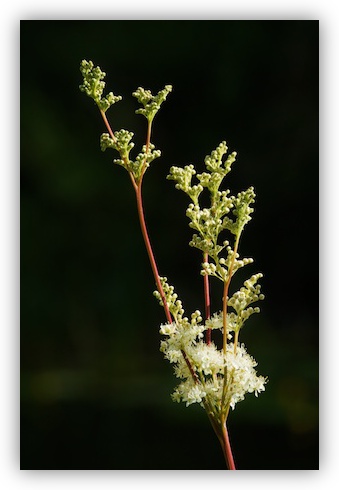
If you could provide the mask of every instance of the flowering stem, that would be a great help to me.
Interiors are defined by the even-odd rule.
[[[208,416],[213,429],[221,445],[225,459],[227,465],[228,467],[227,461],[227,457],[224,443],[223,436],[220,431],[218,424],[213,416],[209,410],[209,404],[204,401],[204,407],[206,412]]]
[[[210,300],[209,281],[209,277],[207,273],[205,276],[204,274],[204,290],[205,306],[205,310],[206,320],[210,319]],[[211,342],[211,329],[206,330],[206,342],[208,346]],[[203,260],[204,262],[208,262],[208,253],[204,253],[204,257]]]
[[[111,137],[116,144],[117,140],[112,129],[104,111],[101,109],[100,108],[100,112],[103,119],[106,127]],[[129,172],[129,175],[131,179],[132,184],[135,190],[136,192],[137,190],[137,185],[133,176],[131,172]],[[126,158],[126,157],[121,156],[124,161],[127,169],[129,167],[129,163]]]
[[[210,420],[213,429],[220,442],[226,463],[228,470],[236,470],[228,433],[226,423],[227,416],[222,416],[220,423],[216,421],[215,417],[213,415],[213,411],[206,397],[203,403],[204,403],[204,407],[207,414]]]
[[[227,326],[227,314],[228,292],[230,283],[232,276],[235,261],[238,247],[239,243],[240,234],[238,234],[235,241],[232,260],[229,269],[228,274],[228,278],[224,285],[223,300],[223,350],[224,356],[226,356],[227,348],[227,339],[228,335]],[[236,470],[235,466],[231,447],[226,424],[229,409],[229,405],[226,411],[221,419],[223,441],[225,449],[225,457],[227,465],[229,470]],[[224,405],[227,389],[227,367],[225,364],[224,375],[224,381],[222,399],[221,405]],[[236,335],[235,345],[238,338]]]
[[[152,120],[148,122],[146,142],[146,155],[139,181],[136,181],[130,170],[129,173],[136,195],[137,207],[140,224],[143,237],[156,285],[162,301],[168,323],[172,323],[172,319],[164,293],[159,274],[156,262],[150,241],[146,224],[143,207],[142,190],[142,184],[143,178],[146,168],[146,160],[150,145],[152,122]],[[194,381],[198,384],[199,380],[184,350],[181,350],[182,354],[192,376]],[[104,111],[100,109],[100,112],[111,138],[116,142],[116,138]],[[126,166],[128,169],[128,163],[125,159]]]
[[[224,283],[223,300],[223,331],[224,329],[223,336],[223,349],[224,355],[226,355],[227,345],[227,338],[228,334],[227,329],[227,312],[228,292],[230,283],[232,276],[235,261],[239,243],[240,234],[238,234],[236,238],[234,247],[232,260],[228,272],[228,280]]]
[[[148,123],[145,143],[135,161],[130,160],[130,151],[134,145],[131,141],[134,133],[124,130],[114,132],[106,116],[107,109],[121,98],[111,92],[102,100],[105,73],[90,61],[82,60],[80,69],[84,79],[80,89],[95,101],[109,134],[104,133],[101,138],[101,149],[113,148],[120,154],[120,158],[113,161],[126,169],[135,190],[137,209],[141,230],[157,289],[155,295],[163,307],[168,323],[160,328],[161,333],[170,337],[168,341],[162,342],[161,350],[170,361],[176,363],[175,372],[178,378],[185,378],[173,395],[174,400],[186,401],[186,405],[199,402],[204,408],[221,445],[228,470],[236,470],[226,423],[232,405],[243,398],[244,392],[259,392],[264,390],[265,378],[257,376],[250,364],[254,364],[243,346],[237,349],[240,328],[246,319],[260,308],[246,308],[250,304],[262,298],[257,281],[263,274],[254,274],[232,298],[228,296],[232,277],[238,268],[250,263],[252,259],[237,260],[240,235],[253,210],[249,205],[254,202],[255,195],[253,187],[234,196],[228,196],[231,190],[219,191],[222,181],[230,170],[236,154],[231,153],[223,163],[223,156],[228,153],[225,140],[205,159],[207,172],[196,176],[201,183],[191,186],[192,177],[196,172],[192,164],[183,168],[171,167],[168,178],[177,182],[176,187],[184,191],[193,200],[186,213],[191,220],[190,225],[200,233],[194,234],[190,245],[203,250],[203,284],[206,321],[202,323],[201,313],[197,309],[191,316],[191,321],[185,317],[181,302],[166,279],[160,276],[147,229],[143,205],[142,186],[144,175],[149,165],[160,153],[151,142],[152,124],[153,118],[173,86],[168,85],[154,97],[149,91],[139,87],[133,94],[144,107],[135,112],[146,117]],[[211,319],[210,287],[208,274],[219,278],[223,281],[222,314],[213,317],[213,326]],[[233,251],[227,240],[222,248],[218,243],[220,232],[226,229],[233,235],[234,246]],[[199,197],[205,187],[210,193],[211,205],[209,209],[199,207]],[[222,347],[212,344],[212,327],[222,327]],[[236,220],[226,217],[232,207]],[[225,247],[227,252],[227,259],[218,256]],[[231,304],[235,312],[228,314],[228,308]],[[213,263],[209,264],[209,255]]]
[[[166,317],[168,322],[172,324],[172,319],[166,300],[163,289],[161,283],[159,274],[156,262],[150,241],[147,229],[144,213],[143,207],[142,192],[142,184],[143,176],[145,172],[146,168],[146,159],[150,144],[152,122],[148,122],[148,125],[146,141],[146,155],[140,179],[136,187],[136,196],[138,213],[141,229],[152,270],[158,291],[159,291],[165,312]]]
[[[164,293],[152,248],[149,238],[144,215],[142,199],[142,191],[141,180],[136,188],[136,192],[137,206],[141,229],[152,270],[156,283],[158,291],[159,291],[165,312],[166,317],[169,323],[172,323],[172,318],[168,306]],[[184,350],[181,350],[182,354],[190,372],[195,383],[200,382]]]

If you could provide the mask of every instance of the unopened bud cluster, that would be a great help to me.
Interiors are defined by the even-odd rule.
[[[125,168],[133,177],[134,181],[138,184],[145,171],[153,160],[161,156],[160,150],[156,150],[152,143],[143,146],[141,151],[136,157],[134,161],[130,159],[130,152],[134,146],[132,139],[134,134],[128,130],[122,129],[111,134],[105,133],[101,134],[100,145],[102,152],[109,148],[116,150],[119,154],[120,158],[114,159],[113,162]],[[109,107],[123,98],[120,96],[115,96],[111,91],[106,97],[102,97],[105,86],[104,79],[106,75],[99,67],[95,67],[92,61],[83,60],[80,65],[80,70],[83,77],[83,82],[79,88],[95,101],[101,111],[106,112]],[[140,87],[132,94],[143,107],[134,112],[144,115],[151,124],[162,103],[166,100],[167,95],[172,91],[172,85],[166,85],[164,89],[159,91],[157,95],[152,95],[151,92]]]
[[[144,115],[149,122],[151,122],[156,114],[159,110],[161,105],[166,99],[167,95],[172,91],[172,85],[166,85],[164,89],[158,92],[158,94],[153,96],[150,90],[146,90],[140,86],[132,95],[137,98],[138,102],[144,106],[144,107],[137,110],[136,113]]]
[[[105,113],[109,107],[123,98],[120,96],[115,96],[111,91],[106,97],[102,97],[105,86],[105,82],[103,80],[107,74],[101,70],[100,67],[95,67],[92,61],[83,60],[80,66],[80,70],[83,76],[83,82],[79,87],[81,91],[85,92],[88,96],[92,98],[98,106]]]
[[[239,255],[230,244],[230,240],[221,239],[222,234],[228,231],[236,244],[245,226],[250,220],[253,209],[250,205],[254,202],[255,196],[253,187],[239,193],[235,196],[230,194],[230,190],[219,190],[224,178],[228,174],[237,154],[232,152],[223,162],[223,158],[227,153],[227,147],[226,142],[222,142],[211,154],[205,157],[205,163],[206,171],[197,175],[193,165],[188,165],[182,168],[173,166],[167,179],[176,180],[176,188],[185,192],[192,201],[187,208],[186,215],[190,219],[189,226],[195,230],[190,245],[198,249],[212,258],[214,262],[202,263],[201,274],[218,277],[221,281],[226,282],[240,268],[252,263],[254,259],[248,258],[239,259]],[[199,198],[204,189],[208,191],[210,198],[210,207],[202,207],[199,202]],[[192,178],[196,175],[199,183],[193,185]]]

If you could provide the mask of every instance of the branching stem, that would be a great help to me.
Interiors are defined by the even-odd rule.
[[[144,240],[145,245],[154,277],[158,291],[159,291],[165,312],[166,317],[168,322],[172,324],[172,319],[167,303],[162,286],[156,262],[148,234],[145,219],[143,207],[142,194],[142,186],[140,182],[136,190],[136,196],[137,206],[140,224],[142,233]]]
[[[105,124],[108,131],[111,137],[116,144],[117,140],[111,127],[106,116],[105,112],[101,109],[100,108],[100,112]]]
[[[115,143],[117,142],[117,139],[116,138],[109,122],[104,111],[101,109],[100,108],[100,112],[103,119],[106,127],[109,133],[109,134]],[[133,174],[129,171],[129,175],[133,186],[136,192],[137,192],[137,185],[134,178]],[[122,156],[122,158],[126,165],[126,169],[127,168],[129,167],[129,163],[126,159],[126,158]]]
[[[131,171],[129,173],[136,195],[137,209],[142,233],[146,249],[155,281],[162,301],[166,317],[168,322],[172,323],[172,319],[160,279],[160,277],[149,237],[143,208],[142,187],[143,178],[146,168],[146,160],[150,145],[152,121],[149,121],[148,125],[146,141],[146,155],[139,181],[137,183]],[[235,470],[234,462],[226,425],[226,419],[224,416],[221,422],[221,431],[208,408],[206,407],[211,424],[220,442],[228,469]],[[228,290],[238,246],[239,237],[237,237],[235,244],[233,257],[229,272],[229,276],[228,280],[225,284],[223,298],[223,323],[224,327],[223,346],[224,352],[226,355],[227,331],[227,298]],[[211,311],[210,306],[210,300],[209,279],[208,275],[204,275],[204,288],[205,310],[206,320],[210,318]],[[182,354],[195,383],[199,383],[199,380],[184,350],[182,350]],[[103,120],[111,138],[116,142],[116,138],[107,118],[104,111],[100,110]],[[206,331],[206,342],[209,346],[211,342],[211,328]],[[208,262],[208,254],[204,252],[204,262]]]
[[[223,331],[224,329],[223,336],[223,352],[226,357],[228,329],[227,328],[227,313],[228,293],[229,287],[231,280],[235,261],[239,243],[240,234],[238,234],[235,241],[232,259],[228,272],[228,280],[224,283],[223,300]]]
[[[160,279],[160,277],[153,251],[150,241],[145,219],[143,207],[142,190],[142,184],[143,178],[146,168],[146,160],[150,145],[152,121],[148,121],[148,126],[146,140],[146,155],[139,181],[138,183],[130,171],[129,173],[136,195],[137,209],[142,233],[146,249],[157,288],[161,298],[163,305],[167,321],[172,324],[172,319]],[[116,142],[116,138],[104,111],[100,109],[100,111],[106,127],[113,141]],[[199,382],[198,378],[184,350],[182,350],[183,357],[195,382]]]
[[[227,351],[227,339],[228,335],[227,324],[227,314],[228,292],[232,276],[235,261],[239,243],[240,234],[238,234],[235,241],[232,259],[228,272],[228,278],[224,285],[223,300],[223,351],[225,358]],[[222,416],[221,421],[223,439],[225,450],[225,457],[227,465],[230,470],[236,470],[235,466],[231,447],[227,429],[226,422],[229,410],[229,406],[228,405],[226,413]],[[224,381],[222,399],[221,405],[224,405],[227,389],[227,367],[225,364],[224,377]]]
[[[205,306],[205,310],[206,320],[210,319],[211,312],[210,299],[209,281],[209,277],[207,273],[205,276],[204,274],[204,290]],[[211,342],[211,329],[206,330],[206,342],[208,346]],[[208,262],[208,253],[204,253],[203,260],[204,262]]]
[[[199,249],[203,248],[203,264],[206,268],[203,279],[205,311],[205,325],[197,325],[202,319],[199,311],[191,315],[191,323],[186,317],[181,320],[184,311],[172,288],[159,274],[146,223],[143,203],[142,186],[144,175],[151,161],[160,155],[151,142],[152,124],[155,113],[172,88],[169,84],[155,98],[150,92],[140,88],[132,94],[145,106],[135,112],[146,116],[148,123],[145,143],[135,162],[130,160],[129,153],[135,144],[129,142],[134,134],[124,130],[114,132],[106,116],[106,109],[122,98],[111,93],[102,101],[101,96],[105,84],[101,81],[105,74],[90,61],[83,60],[80,68],[84,78],[83,84],[79,87],[96,102],[109,135],[102,135],[101,146],[103,150],[110,146],[119,152],[120,159],[113,160],[127,170],[135,192],[138,215],[142,234],[158,293],[155,293],[164,309],[167,322],[174,325],[168,331],[168,335],[173,334],[177,342],[175,352],[181,349],[181,353],[189,371],[189,375],[181,359],[176,374],[190,383],[177,394],[184,400],[184,390],[190,390],[192,386],[190,374],[195,384],[194,389],[197,393],[189,392],[186,399],[188,405],[197,401],[202,404],[221,445],[227,466],[229,470],[236,470],[226,423],[231,405],[234,409],[234,394],[243,389],[235,376],[237,367],[226,368],[232,364],[227,357],[227,348],[231,348],[227,313],[229,301],[233,305],[236,312],[228,316],[238,318],[233,329],[233,354],[229,352],[229,356],[236,356],[242,317],[242,306],[239,312],[236,306],[238,292],[229,300],[229,290],[232,276],[239,266],[245,265],[245,261],[237,261],[239,240],[244,226],[248,221],[253,210],[249,205],[255,198],[253,187],[234,196],[226,197],[230,191],[218,191],[224,176],[229,172],[236,153],[231,153],[223,164],[222,159],[227,150],[226,141],[222,142],[205,160],[206,167],[209,173],[197,174],[200,184],[191,186],[192,175],[196,173],[192,164],[181,169],[173,166],[169,178],[177,181],[176,187],[185,191],[191,198],[193,202],[187,210],[187,216],[191,218],[191,226],[199,232],[200,236],[194,235],[191,244]],[[222,348],[217,348],[212,342],[212,333],[211,322],[206,323],[211,317],[210,285],[208,272],[223,281],[222,314]],[[262,298],[259,285],[254,289],[254,285],[261,274],[251,276],[249,282],[253,287],[240,288],[240,293],[247,294],[248,304]],[[235,235],[233,251],[225,240],[223,248],[217,244],[219,234],[225,228]],[[211,195],[211,209],[199,208],[198,196],[207,187]],[[247,391],[263,391],[264,377],[256,377],[253,369],[253,383]],[[181,327],[193,327],[187,338],[179,332]],[[238,216],[236,221],[224,217],[234,205],[233,215]],[[218,258],[220,251],[226,247],[228,252],[227,260]],[[215,349],[218,353],[218,359],[212,359],[210,367],[205,358],[214,355]],[[178,362],[177,357],[166,355],[171,362]],[[165,351],[171,347],[171,342],[165,343]],[[205,330],[205,345],[202,339]],[[208,239],[208,245],[201,245]],[[227,270],[220,266],[227,264]],[[246,318],[252,313],[248,310]],[[248,354],[244,348],[244,357]],[[238,351],[239,360],[242,353]],[[208,264],[210,257],[213,263]]]

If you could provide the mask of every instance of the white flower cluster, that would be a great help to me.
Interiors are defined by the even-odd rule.
[[[177,387],[172,395],[174,401],[186,403],[186,406],[195,403],[203,404],[204,399],[208,399],[209,404],[220,412],[226,405],[234,409],[236,403],[244,399],[245,394],[254,392],[256,396],[265,389],[266,379],[262,376],[258,376],[254,368],[258,364],[247,352],[243,343],[235,349],[232,342],[228,342],[226,355],[213,343],[207,344],[203,341],[204,331],[211,328],[216,329],[222,329],[222,314],[215,314],[205,325],[194,322],[183,325],[176,323],[161,325],[160,333],[168,338],[161,341],[161,351],[170,362],[175,364],[174,370],[177,377],[183,380]],[[235,329],[234,315],[229,314],[229,332]],[[196,380],[192,377],[184,357],[183,351],[196,375]],[[225,372],[227,377],[226,382],[226,392],[224,388]]]
[[[258,364],[247,352],[244,344],[238,345],[237,346],[235,354],[233,343],[229,343],[227,347],[227,371],[231,374],[227,382],[226,402],[230,404],[231,408],[234,409],[236,403],[243,400],[246,393],[253,393],[253,391],[257,397],[260,392],[265,390],[265,384],[268,380],[262,376],[258,376],[254,368]]]

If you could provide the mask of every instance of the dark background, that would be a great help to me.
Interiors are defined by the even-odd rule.
[[[21,469],[224,469],[221,448],[201,407],[174,404],[169,396],[177,382],[159,350],[159,325],[166,318],[152,295],[154,282],[140,233],[132,187],[125,170],[111,163],[117,155],[111,151],[100,153],[99,136],[105,129],[94,102],[79,91],[81,59],[91,59],[107,73],[107,89],[124,98],[107,112],[114,130],[122,128],[134,131],[137,147],[145,142],[146,120],[133,112],[139,107],[131,94],[139,85],[156,92],[169,82],[174,88],[154,121],[153,141],[164,155],[153,163],[144,180],[144,204],[150,232],[161,275],[169,276],[189,312],[204,306],[199,253],[188,246],[191,235],[185,214],[188,199],[165,178],[171,165],[195,164],[201,172],[204,158],[225,138],[230,150],[239,153],[226,185],[235,193],[253,184],[257,194],[256,211],[242,238],[240,253],[256,260],[243,271],[248,276],[258,271],[264,272],[262,314],[251,317],[241,335],[258,364],[258,373],[269,377],[268,389],[257,398],[250,394],[229,416],[229,430],[238,469],[318,469],[318,56],[319,28],[318,21],[22,21],[21,30]],[[221,292],[213,282],[212,310],[221,310]]]

